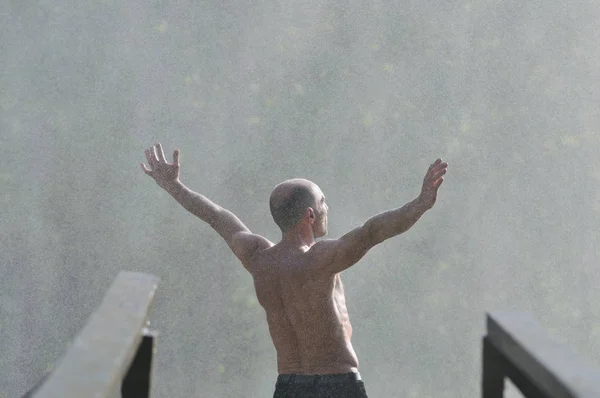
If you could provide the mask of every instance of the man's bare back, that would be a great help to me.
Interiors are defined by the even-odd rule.
[[[317,257],[310,249],[286,247],[282,245],[276,245],[256,254],[249,263],[249,270],[253,277],[258,300],[265,310],[272,340],[277,351],[278,373],[283,374],[328,374],[356,372],[358,367],[358,359],[351,344],[352,328],[350,323],[340,274],[331,274],[319,271],[319,266],[314,264],[324,260]]]
[[[149,167],[142,163],[142,169],[186,209],[210,225],[224,240],[253,277],[257,298],[265,310],[272,340],[276,349],[279,375],[275,396],[330,396],[334,393],[344,397],[367,397],[363,384],[358,375],[358,359],[351,344],[352,328],[349,319],[340,273],[356,263],[374,246],[411,228],[422,215],[436,203],[437,193],[448,165],[439,158],[427,170],[419,196],[401,207],[375,215],[363,224],[337,239],[315,240],[327,235],[328,207],[324,195],[317,185],[305,179],[287,180],[275,187],[269,199],[272,217],[282,231],[282,240],[276,244],[252,232],[232,213],[183,185],[179,179],[179,150],[174,151],[172,164],[167,162],[160,143],[145,151]]]

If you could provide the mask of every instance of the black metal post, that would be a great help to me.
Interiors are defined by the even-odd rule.
[[[154,351],[156,332],[151,332],[146,330],[140,345],[127,373],[123,380],[121,388],[121,394],[122,398],[150,398],[151,381],[152,371],[152,362]]]
[[[503,397],[504,385],[505,378],[510,379],[515,386],[520,390],[524,397],[531,398],[547,398],[548,396],[537,386],[520,370],[512,363],[485,337],[483,340],[483,362],[482,395],[483,398],[499,398]]]
[[[504,390],[504,384],[505,370],[503,364],[503,360],[502,356],[490,342],[487,337],[483,337],[482,362],[482,398],[503,398]]]

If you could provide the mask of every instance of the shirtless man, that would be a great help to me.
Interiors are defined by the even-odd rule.
[[[142,169],[187,210],[209,224],[226,242],[253,278],[257,298],[265,311],[271,337],[277,353],[278,375],[274,397],[366,397],[365,387],[358,372],[358,359],[351,343],[352,329],[347,311],[340,273],[359,261],[372,247],[409,229],[436,201],[437,193],[448,165],[439,158],[427,170],[419,197],[401,207],[377,215],[338,239],[314,240],[326,236],[328,207],[325,197],[317,185],[305,179],[287,180],[276,186],[270,197],[270,207],[273,218],[282,231],[282,240],[276,244],[259,235],[253,233],[232,213],[200,194],[192,191],[179,181],[179,150],[174,151],[172,164],[167,162],[161,145],[157,144],[145,151],[149,167],[142,163]]]

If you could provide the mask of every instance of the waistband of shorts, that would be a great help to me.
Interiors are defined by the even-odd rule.
[[[362,380],[359,372],[351,372],[350,373],[338,374],[307,375],[301,374],[280,374],[277,379],[277,383],[284,384],[321,384],[345,382],[359,381]]]

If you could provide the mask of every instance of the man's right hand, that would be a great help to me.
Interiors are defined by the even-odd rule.
[[[148,168],[145,163],[141,163],[141,167],[145,173],[153,178],[159,186],[166,189],[171,184],[179,181],[179,172],[180,168],[179,161],[179,150],[175,150],[173,156],[173,163],[167,163],[161,144],[157,143],[152,147],[145,150],[145,154],[150,167]]]
[[[421,192],[419,196],[419,199],[426,208],[431,208],[435,204],[437,197],[437,192],[443,181],[443,175],[446,174],[448,165],[445,161],[444,163],[440,157],[432,164],[431,164],[424,178]]]

